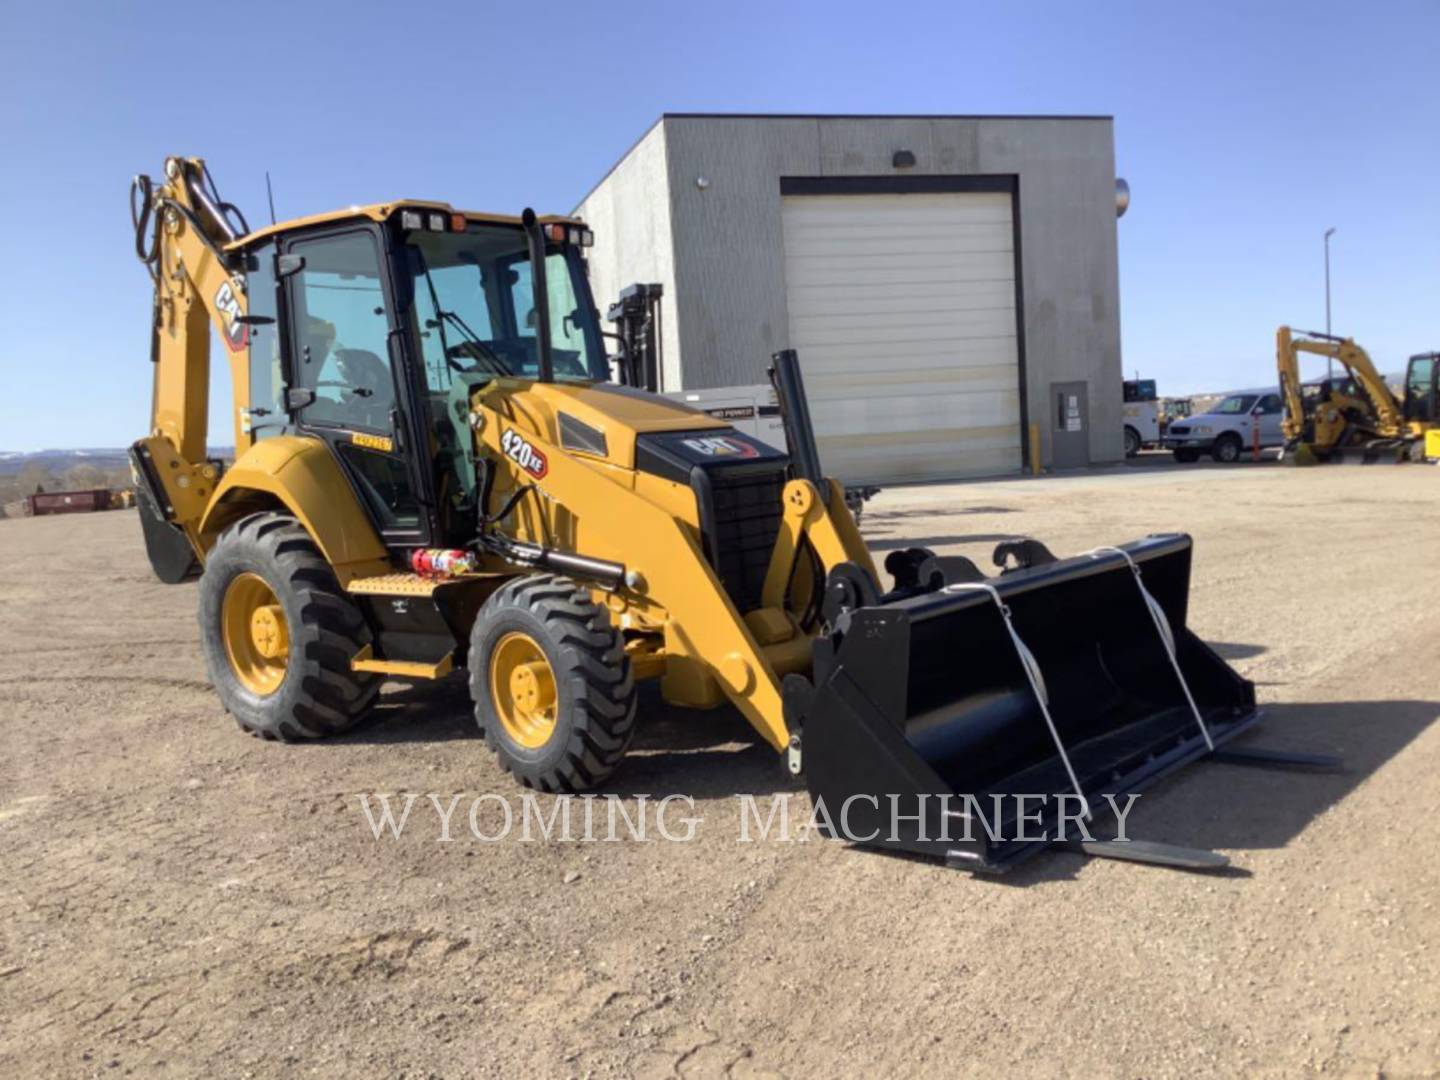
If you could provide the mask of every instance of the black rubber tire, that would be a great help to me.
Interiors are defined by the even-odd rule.
[[[1216,462],[1228,464],[1239,462],[1243,449],[1243,444],[1238,436],[1231,433],[1226,433],[1217,437],[1211,451],[1211,456]]]
[[[350,661],[372,637],[362,615],[342,590],[332,570],[305,529],[289,515],[269,512],[250,515],[226,529],[211,551],[199,584],[199,619],[202,645],[210,678],[224,706],[244,731],[262,738],[295,741],[336,735],[352,727],[372,704],[381,686],[379,677],[351,672]],[[285,612],[290,644],[285,680],[270,694],[259,696],[241,684],[231,666],[222,637],[221,610],[228,585],[237,575],[247,572],[259,575],[271,589]]]
[[[1199,456],[1197,451],[1190,449],[1177,449],[1172,452],[1176,463],[1188,464],[1196,462]]]
[[[1127,425],[1124,429],[1124,454],[1126,458],[1134,458],[1138,456],[1141,450],[1141,440],[1137,430]]]
[[[636,688],[622,635],[612,624],[607,610],[593,601],[589,591],[568,578],[537,573],[508,581],[484,603],[472,628],[468,667],[477,724],[502,766],[526,786],[549,792],[576,792],[594,788],[616,771],[634,735],[636,724]],[[555,730],[542,747],[530,749],[514,741],[501,722],[490,693],[489,678],[492,650],[504,634],[515,631],[524,632],[541,648],[555,676],[557,705]]]

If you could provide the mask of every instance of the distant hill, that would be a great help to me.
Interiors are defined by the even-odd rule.
[[[128,470],[128,450],[112,448],[83,448],[79,449],[49,449],[30,452],[0,451],[0,477],[13,477],[32,466],[59,476],[76,466],[85,465],[106,471],[117,469]],[[233,447],[211,447],[207,449],[208,456],[230,460],[234,457]]]

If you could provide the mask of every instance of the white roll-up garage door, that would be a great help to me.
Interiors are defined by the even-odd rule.
[[[1007,473],[1021,468],[1021,437],[1012,205],[1009,193],[786,195],[782,207],[790,346],[799,352],[824,471],[850,485]]]

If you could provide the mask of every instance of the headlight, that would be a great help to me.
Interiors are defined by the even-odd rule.
[[[1208,425],[1198,425],[1192,429],[1195,433],[1202,434],[1208,434],[1212,433],[1212,427]]]

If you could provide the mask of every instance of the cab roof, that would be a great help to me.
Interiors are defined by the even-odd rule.
[[[250,232],[227,245],[227,250],[238,250],[275,235],[303,228],[352,220],[385,221],[403,209],[416,209],[463,215],[467,221],[518,226],[522,223],[520,215],[507,215],[456,209],[448,203],[413,199],[400,199],[316,214],[276,223]],[[539,223],[583,224],[576,217],[563,215],[544,215],[537,218]]]

